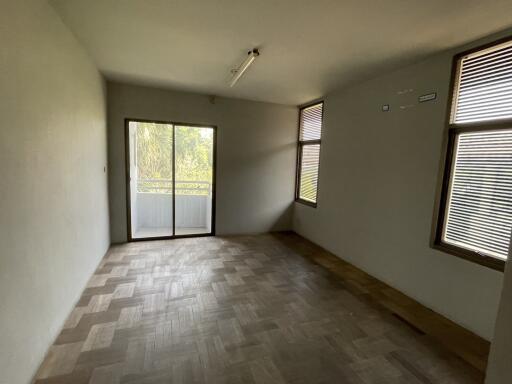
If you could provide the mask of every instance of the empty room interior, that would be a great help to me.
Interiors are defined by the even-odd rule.
[[[509,261],[512,223],[512,8],[511,0],[389,1],[363,0],[0,0],[0,384],[237,384],[443,384],[512,384],[512,267]]]

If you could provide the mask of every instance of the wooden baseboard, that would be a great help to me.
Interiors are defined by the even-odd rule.
[[[355,294],[364,295],[416,329],[425,334],[425,337],[430,337],[484,374],[486,369],[490,345],[488,341],[482,338],[421,304],[395,289],[375,278],[310,241],[293,232],[281,232],[278,236],[292,247],[299,245],[302,249],[302,254],[341,278],[349,289]]]

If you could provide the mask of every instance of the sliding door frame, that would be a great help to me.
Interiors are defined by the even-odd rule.
[[[178,238],[185,238],[198,237],[215,236],[216,214],[216,169],[217,147],[217,125],[189,123],[137,118],[125,118],[124,123],[125,147],[125,164],[126,186],[126,202],[127,224],[127,239],[129,242],[173,239]],[[132,238],[131,213],[130,158],[129,127],[129,122],[144,123],[166,124],[173,126],[173,142],[172,146],[173,156],[173,162],[172,166],[173,176],[173,181],[172,185],[173,189],[173,198],[172,202],[173,210],[172,216],[173,228],[173,235],[169,236],[162,236],[142,238]],[[202,128],[208,128],[213,129],[212,180],[212,196],[211,229],[210,233],[177,235],[175,233],[175,184],[176,180],[175,175],[175,126],[180,126]]]

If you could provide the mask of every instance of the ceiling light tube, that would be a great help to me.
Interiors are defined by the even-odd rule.
[[[242,64],[237,68],[232,70],[232,77],[230,81],[230,87],[233,87],[249,67],[259,55],[260,54],[257,48],[255,48],[247,53],[249,54]]]

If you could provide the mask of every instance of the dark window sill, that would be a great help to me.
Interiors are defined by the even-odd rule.
[[[302,199],[296,198],[295,201],[296,202],[309,206],[315,208],[317,207],[317,203],[315,203],[308,201]]]
[[[441,242],[437,242],[432,244],[432,248],[467,260],[481,265],[489,268],[503,272],[505,267],[505,261],[489,256],[482,255],[476,252]]]

